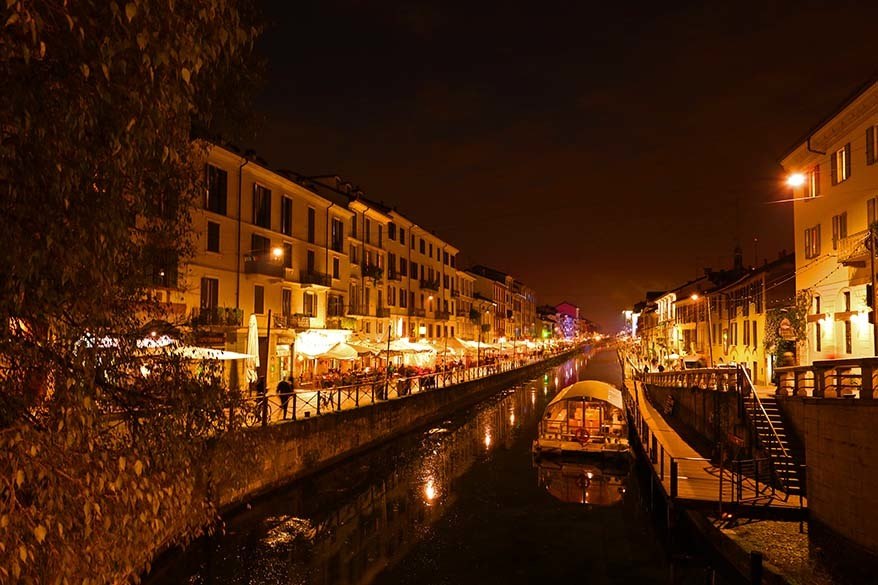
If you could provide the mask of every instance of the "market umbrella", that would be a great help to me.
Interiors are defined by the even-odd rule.
[[[340,360],[353,360],[358,358],[358,352],[350,345],[343,342],[339,342],[317,357]]]
[[[195,360],[227,360],[248,359],[252,357],[248,354],[217,349],[192,346],[182,346],[173,349],[170,355],[178,356],[184,359]]]
[[[246,352],[248,356],[246,364],[247,370],[246,375],[248,383],[252,383],[257,381],[257,369],[260,365],[259,354],[259,347],[258,324],[257,318],[255,314],[251,314],[248,324],[248,332]]]

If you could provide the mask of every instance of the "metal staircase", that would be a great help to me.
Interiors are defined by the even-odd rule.
[[[742,368],[742,382],[741,393],[744,404],[745,415],[755,435],[755,443],[770,459],[774,478],[780,488],[788,495],[805,495],[804,470],[802,454],[793,450],[775,397],[769,396],[760,398],[746,370]]]

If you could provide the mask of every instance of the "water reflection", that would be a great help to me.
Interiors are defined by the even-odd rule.
[[[555,498],[563,502],[601,506],[611,506],[621,503],[625,491],[630,469],[627,464],[605,461],[574,461],[550,458],[535,459],[535,466],[538,470],[538,484]]]
[[[510,388],[499,395],[420,434],[407,436],[343,465],[305,481],[255,505],[253,509],[229,519],[224,534],[197,543],[178,558],[168,562],[147,579],[147,583],[237,584],[241,583],[366,584],[411,552],[412,548],[429,537],[436,524],[454,507],[461,479],[474,465],[488,466],[497,452],[512,450],[517,438],[522,457],[527,453],[544,405],[559,389],[574,381],[586,361],[578,358],[526,384]],[[621,497],[624,484],[605,468],[585,471],[593,476],[572,476],[568,468],[553,469],[540,465],[539,480],[555,498],[608,506]],[[575,478],[587,477],[585,493]],[[524,484],[533,480],[522,474]],[[539,387],[544,391],[537,401]]]

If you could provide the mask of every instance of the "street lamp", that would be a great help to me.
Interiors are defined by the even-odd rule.
[[[786,183],[789,187],[796,188],[803,186],[806,182],[806,176],[802,173],[792,173],[786,178]]]

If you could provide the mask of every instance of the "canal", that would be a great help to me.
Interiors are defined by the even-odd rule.
[[[577,463],[534,462],[530,450],[544,406],[558,390],[579,379],[596,379],[619,385],[621,372],[614,352],[603,352],[592,356],[580,355],[534,379],[506,389],[487,400],[426,429],[401,438],[255,502],[250,508],[228,517],[217,535],[199,540],[184,551],[168,553],[145,581],[150,584],[329,584],[598,583],[720,583],[708,565],[677,540],[674,552],[667,549],[665,534],[648,508],[648,488],[642,488],[633,464],[613,466]]]

